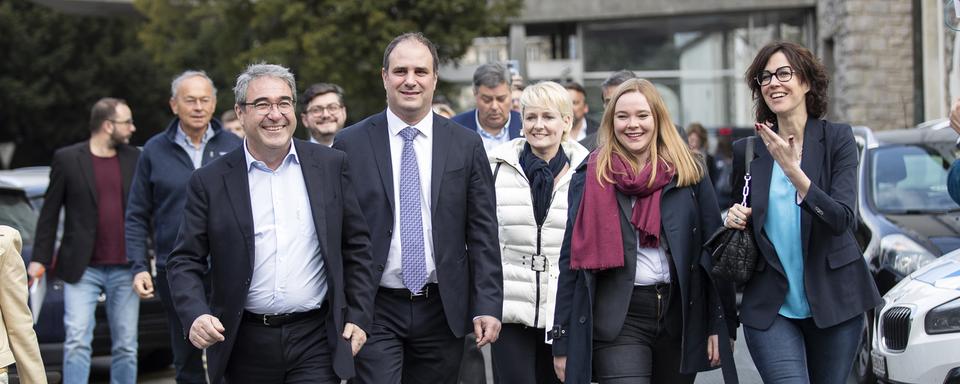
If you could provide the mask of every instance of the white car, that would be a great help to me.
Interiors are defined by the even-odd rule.
[[[880,380],[899,383],[960,384],[960,249],[949,253],[911,274],[896,285],[884,296],[884,303],[874,324],[878,324],[873,333],[871,358],[874,372]]]

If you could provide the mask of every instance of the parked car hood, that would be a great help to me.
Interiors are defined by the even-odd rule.
[[[884,214],[884,217],[900,228],[910,232],[909,234],[923,241],[927,241],[937,248],[940,254],[944,254],[960,248],[960,212],[949,212],[943,213],[901,214]]]

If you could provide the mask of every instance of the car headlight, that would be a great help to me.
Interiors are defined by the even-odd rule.
[[[940,334],[945,333],[960,332],[960,297],[933,308],[926,315],[924,321],[924,329],[927,334]]]
[[[919,244],[902,234],[892,234],[883,237],[880,244],[881,254],[881,259],[894,270],[906,276],[927,264],[937,259],[936,257]]]

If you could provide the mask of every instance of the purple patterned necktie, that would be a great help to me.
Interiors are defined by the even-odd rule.
[[[413,293],[420,293],[426,283],[427,277],[420,200],[421,188],[419,172],[413,141],[420,131],[413,127],[407,127],[399,132],[404,141],[401,158],[399,188],[400,221],[402,268],[402,277],[404,285]]]

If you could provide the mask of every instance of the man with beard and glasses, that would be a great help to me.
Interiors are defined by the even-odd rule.
[[[45,268],[52,266],[61,208],[65,211],[62,242],[57,254],[56,273],[64,282],[64,316],[65,338],[63,345],[63,383],[86,383],[89,378],[92,340],[95,323],[94,315],[100,294],[105,292],[107,315],[111,336],[111,383],[134,383],[137,376],[137,364],[139,300],[132,287],[132,279],[124,244],[124,207],[140,152],[128,143],[135,129],[132,113],[125,101],[114,98],[102,98],[92,107],[89,125],[91,133],[89,140],[60,149],[54,154],[50,169],[49,183],[38,220],[32,260],[27,273],[35,279],[43,275]]]
[[[327,83],[318,83],[312,85],[305,91],[301,100],[304,106],[301,116],[304,125],[308,130],[310,142],[331,146],[336,133],[345,126],[347,110],[344,100],[344,91],[339,85]]]

